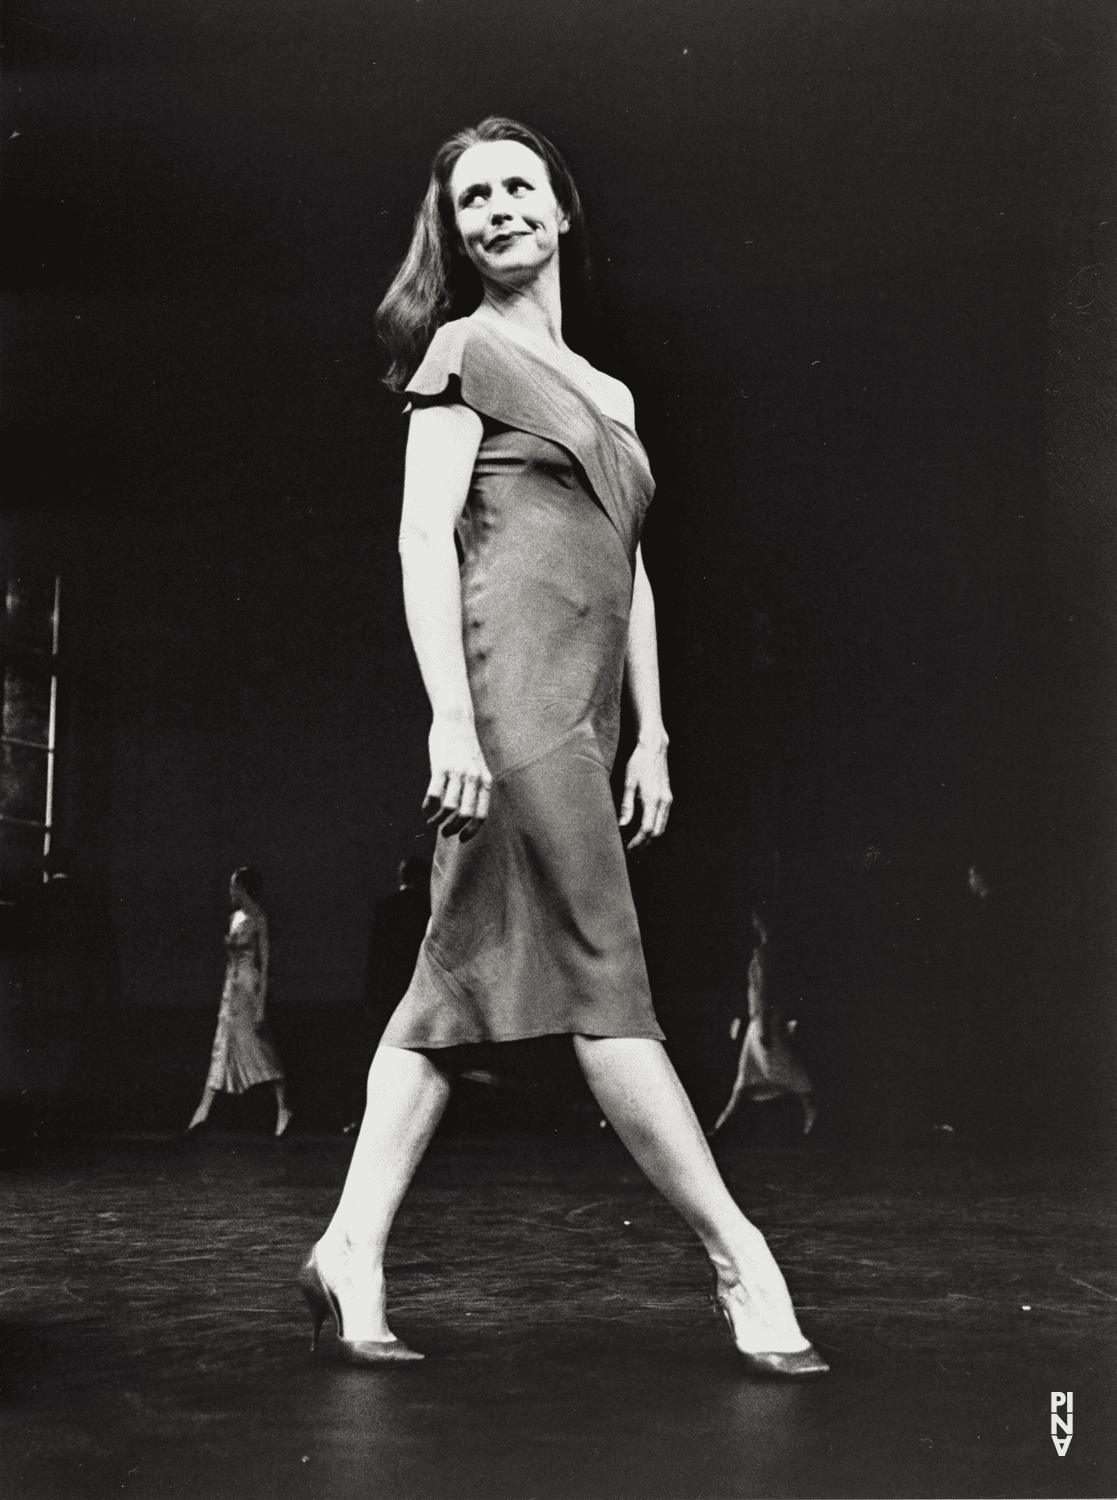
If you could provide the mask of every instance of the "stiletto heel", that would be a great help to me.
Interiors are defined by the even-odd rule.
[[[322,1326],[328,1316],[333,1315],[340,1335],[342,1325],[340,1312],[322,1277],[317,1264],[315,1250],[312,1248],[299,1272],[298,1283],[309,1308],[313,1324],[312,1353],[316,1350]]]
[[[351,1363],[359,1365],[421,1361],[425,1356],[396,1338],[385,1340],[352,1340],[344,1338],[342,1315],[338,1299],[326,1282],[316,1258],[316,1249],[312,1247],[299,1272],[298,1283],[309,1308],[313,1324],[312,1353],[316,1350],[322,1326],[328,1317],[332,1315],[336,1324],[338,1345],[343,1357]]]
[[[805,1349],[792,1352],[765,1351],[757,1352],[742,1350],[738,1344],[731,1314],[719,1290],[716,1267],[714,1273],[714,1289],[710,1297],[714,1313],[724,1321],[729,1337],[738,1355],[752,1374],[765,1378],[786,1379],[808,1379],[821,1376],[829,1372],[829,1366],[811,1343]]]

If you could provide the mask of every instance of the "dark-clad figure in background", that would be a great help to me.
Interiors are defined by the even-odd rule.
[[[395,1008],[408,989],[430,917],[430,864],[424,860],[409,856],[398,867],[398,888],[375,902],[365,970],[365,1012],[371,1032],[371,1049],[375,1048]],[[351,1138],[359,1130],[361,1118],[358,1112],[343,1128],[342,1134]],[[367,1061],[361,1075],[362,1094],[367,1068]]]
[[[759,912],[754,911],[751,918],[757,944],[748,968],[748,1023],[741,1049],[736,1079],[730,1098],[710,1132],[714,1134],[730,1119],[743,1096],[760,1103],[791,1093],[798,1098],[804,1113],[803,1133],[808,1135],[817,1120],[819,1108],[813,1085],[802,1063],[792,1050],[787,1039],[788,1024],[785,1019],[779,991],[778,975],[773,978],[773,948],[768,924]],[[731,1027],[732,1038],[740,1034],[740,1018]]]
[[[55,846],[45,860],[45,878],[34,883],[11,903],[0,906],[0,1154],[27,1149],[43,1130],[66,1118],[84,1122],[111,1093],[118,1038],[111,1019],[121,999],[120,957],[108,905],[93,883],[82,878],[66,849]]]
[[[430,917],[430,864],[423,859],[408,857],[399,864],[397,889],[376,901],[369,944],[365,981],[366,1004],[373,1021],[377,1043],[396,1006],[408,989]]]
[[[975,1059],[981,1059],[1002,1078],[1007,1062],[1004,1047],[985,1032],[991,1016],[999,1010],[990,1000],[1006,982],[1003,967],[999,971],[992,939],[994,896],[987,864],[974,861],[963,870],[956,864],[951,867],[946,885],[947,896],[937,948],[941,984],[927,1048],[928,1102],[932,1129],[946,1136],[971,1132],[991,1109],[995,1093],[979,1085]]]
[[[270,951],[266,918],[259,901],[263,886],[262,875],[252,866],[243,866],[231,876],[229,894],[233,912],[225,942],[227,953],[226,973],[209,1072],[202,1099],[187,1128],[188,1133],[197,1130],[207,1121],[217,1092],[239,1094],[256,1085],[270,1081],[274,1089],[277,1106],[276,1137],[282,1136],[290,1123],[284,1068],[265,1016]]]
[[[400,543],[407,622],[432,710],[427,814],[441,829],[432,880],[432,921],[407,993],[394,1012],[370,1068],[365,1112],[338,1209],[299,1274],[315,1332],[332,1316],[343,1355],[362,1365],[422,1358],[393,1335],[387,1321],[384,1254],[392,1221],[449,1099],[452,1051],[466,1044],[568,1034],[591,1091],[622,1142],[703,1243],[712,1264],[717,1300],[745,1364],[764,1374],[796,1378],[824,1374],[828,1367],[799,1329],[786,1284],[761,1232],[744,1217],[721,1177],[700,1124],[667,1056],[653,1007],[619,829],[641,816],[630,849],[662,835],[672,805],[659,688],[654,602],[638,543],[654,486],[627,387],[571,350],[563,339],[563,301],[585,268],[581,203],[569,171],[549,141],[511,120],[493,118],[446,141],[437,155],[407,256],[378,313],[378,326],[394,357],[388,383],[411,399]],[[609,785],[626,682],[638,730],[619,817]]]
[[[36,887],[26,906],[27,944],[44,969],[39,988],[44,999],[54,1008],[69,1006],[85,1010],[118,1002],[120,995],[120,961],[113,926],[105,906],[90,887],[74,874],[70,851],[56,847],[45,860],[46,881]]]

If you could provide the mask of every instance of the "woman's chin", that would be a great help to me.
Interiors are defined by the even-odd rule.
[[[483,279],[510,289],[520,288],[537,278],[552,257],[528,256],[510,251],[506,258],[488,258],[482,263],[474,262]]]

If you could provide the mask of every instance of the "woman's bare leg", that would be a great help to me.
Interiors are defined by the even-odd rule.
[[[192,1130],[201,1125],[207,1120],[216,1096],[217,1090],[206,1085],[201,1101],[196,1109],[187,1129]]]
[[[723,1182],[697,1118],[661,1043],[648,1039],[575,1037],[575,1051],[594,1095],[616,1132],[647,1176],[694,1230],[717,1270],[719,1293],[730,1310],[738,1346],[749,1352],[792,1352],[809,1347],[797,1322],[784,1279],[760,1231],[745,1218]]]
[[[277,1120],[275,1134],[278,1138],[284,1134],[290,1122],[292,1113],[289,1107],[286,1083],[283,1079],[273,1080],[277,1109]]]
[[[342,1305],[346,1340],[391,1340],[386,1314],[383,1257],[393,1219],[445,1108],[451,1087],[445,1077],[423,1053],[380,1045],[369,1071],[366,1107],[342,1194],[330,1225],[315,1249],[320,1270]]]

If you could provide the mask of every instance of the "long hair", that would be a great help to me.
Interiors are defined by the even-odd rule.
[[[448,184],[457,162],[467,149],[477,144],[508,140],[523,144],[544,162],[554,195],[570,226],[560,242],[560,283],[565,314],[568,302],[576,316],[588,290],[589,267],[582,206],[574,181],[560,154],[546,137],[507,117],[489,116],[478,125],[461,130],[441,145],[433,160],[429,185],[417,212],[410,247],[376,313],[376,328],[392,359],[384,382],[391,390],[402,390],[418,367],[435,332],[443,323],[473,312],[482,298],[481,278],[461,247]]]

